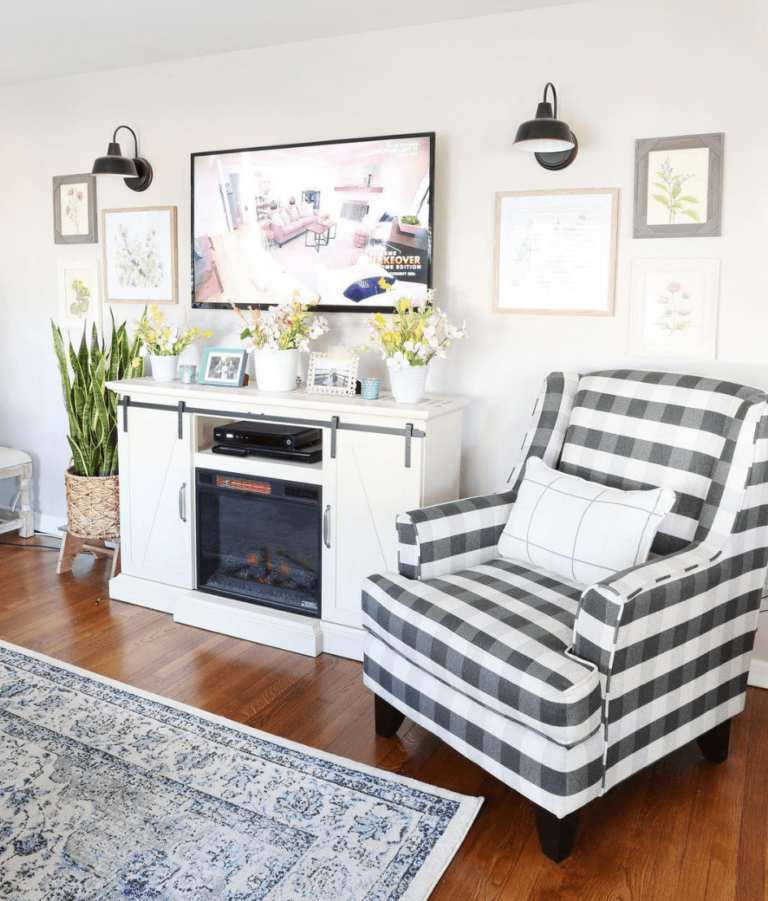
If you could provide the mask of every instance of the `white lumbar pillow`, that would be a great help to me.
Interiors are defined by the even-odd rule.
[[[663,488],[624,491],[608,487],[554,470],[536,456],[527,460],[522,482],[507,524],[500,538],[498,549],[500,556],[530,564],[574,582],[587,585],[646,561],[655,536],[665,515],[672,509],[676,492]]]

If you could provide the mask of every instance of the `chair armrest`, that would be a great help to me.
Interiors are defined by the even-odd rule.
[[[496,556],[499,537],[508,519],[512,505],[512,491],[499,493],[453,501],[415,510],[398,515],[396,522],[398,538],[398,568],[401,575],[413,579],[426,580],[484,563]]]
[[[645,563],[588,587],[582,594],[574,625],[573,653],[577,656],[596,665],[604,676],[622,672],[630,667],[652,659],[706,633],[713,623],[709,622],[713,609],[743,594],[748,588],[737,577],[757,573],[755,584],[759,586],[761,569],[765,564],[765,553],[752,551],[731,555],[711,545],[699,543],[667,556]],[[739,604],[716,615],[719,623],[745,612]],[[759,591],[754,603],[759,605]]]

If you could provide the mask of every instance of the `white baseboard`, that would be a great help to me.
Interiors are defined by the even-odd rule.
[[[758,659],[753,658],[748,679],[748,683],[750,686],[768,689],[768,660]]]
[[[63,534],[61,530],[66,524],[66,516],[58,516],[54,514],[48,514],[40,512],[34,512],[34,527],[36,531],[56,537],[61,538]]]
[[[322,621],[323,647],[324,652],[359,661],[363,661],[364,639],[364,634],[361,629],[334,623],[327,621]]]

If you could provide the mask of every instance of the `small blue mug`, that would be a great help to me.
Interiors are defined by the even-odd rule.
[[[379,398],[381,380],[379,378],[371,377],[366,377],[361,379],[361,398],[367,400],[375,400]]]
[[[196,365],[192,364],[181,364],[178,369],[181,382],[185,384],[192,384],[195,382],[197,369]]]

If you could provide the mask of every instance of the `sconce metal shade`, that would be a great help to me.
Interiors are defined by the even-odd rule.
[[[145,191],[153,181],[153,169],[147,160],[138,156],[138,144],[136,134],[129,126],[122,125],[116,128],[112,140],[109,144],[106,156],[101,156],[95,160],[92,169],[92,175],[115,175],[124,179],[126,186],[135,191]],[[120,144],[116,142],[116,134],[121,129],[127,129],[134,138],[134,158],[128,157],[123,155]]]
[[[537,161],[545,168],[553,170],[564,168],[574,160],[578,149],[577,139],[565,122],[557,118],[557,96],[553,83],[547,83],[544,90],[544,99],[538,104],[535,118],[522,123],[517,130],[514,145],[516,149],[535,154]],[[547,93],[551,89],[555,106],[547,100]]]
[[[96,159],[93,165],[92,174],[96,175],[103,174],[120,176],[124,178],[134,178],[138,176],[137,168],[133,159],[123,156],[120,145],[115,142],[110,142],[107,151],[107,155]]]

